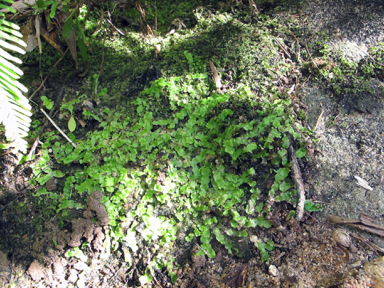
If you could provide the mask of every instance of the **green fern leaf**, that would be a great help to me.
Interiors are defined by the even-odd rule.
[[[25,42],[21,40],[22,34],[18,31],[20,26],[0,18],[0,123],[4,124],[6,132],[5,134],[8,139],[12,141],[11,145],[22,152],[26,152],[27,142],[23,139],[28,133],[31,120],[31,108],[26,97],[21,93],[29,91],[26,87],[17,81],[23,73],[14,63],[20,64],[23,62],[18,58],[5,51],[6,50],[23,54],[26,52],[18,46],[26,47]],[[0,3],[0,7],[4,9],[4,5]],[[8,0],[2,0],[5,2],[12,3]],[[11,8],[6,10],[13,11]],[[12,43],[7,42],[12,40]]]

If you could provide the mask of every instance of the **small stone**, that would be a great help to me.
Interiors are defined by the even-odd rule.
[[[61,279],[64,278],[65,274],[65,268],[67,264],[68,263],[66,259],[62,258],[57,258],[56,261],[53,262],[53,267],[54,275],[59,278]]]
[[[69,274],[67,281],[71,283],[75,283],[77,281],[78,277],[78,272],[74,269],[73,268],[70,272],[70,276]]]
[[[47,252],[48,254],[48,256],[53,257],[55,254],[55,250],[51,248],[49,248]]]
[[[86,263],[82,262],[80,262],[76,263],[73,267],[75,267],[73,268],[79,271],[82,271],[88,268],[88,265]]]
[[[27,271],[27,275],[28,273],[34,281],[39,281],[44,278],[44,269],[43,265],[42,265],[36,260],[34,260],[30,265]]]
[[[88,100],[84,100],[82,104],[83,107],[85,107],[89,108],[93,110],[94,108],[94,106],[92,102]]]
[[[249,240],[250,238],[250,241],[256,244],[257,244],[258,241],[259,243],[259,240],[257,236],[255,235],[250,235]]]
[[[275,265],[270,265],[268,271],[270,275],[274,277],[278,276],[278,271]]]
[[[345,230],[340,228],[333,230],[332,238],[338,243],[344,247],[346,247],[347,248],[351,246],[352,241],[350,237],[348,232]]]
[[[57,182],[58,182],[56,178],[53,177],[49,179],[46,183],[46,187],[47,191],[52,192],[52,191],[56,191],[57,187]]]

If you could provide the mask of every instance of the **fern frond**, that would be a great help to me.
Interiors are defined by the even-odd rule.
[[[28,133],[31,121],[31,108],[26,97],[21,93],[28,91],[26,87],[17,81],[24,72],[16,66],[12,62],[19,64],[23,62],[19,58],[12,55],[1,48],[2,47],[10,51],[23,54],[26,52],[14,44],[24,47],[26,46],[25,42],[21,40],[22,34],[18,31],[20,26],[0,18],[0,122],[4,124],[6,132],[5,134],[8,139],[14,142],[10,145],[23,152],[26,152],[27,142],[23,139]],[[11,0],[3,0],[4,2],[13,3]],[[6,6],[0,3],[1,7]],[[11,8],[6,10],[12,11]]]

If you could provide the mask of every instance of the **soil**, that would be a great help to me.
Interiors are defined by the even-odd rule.
[[[323,212],[305,212],[303,219],[299,222],[294,219],[287,220],[289,211],[294,208],[285,203],[274,206],[270,218],[273,228],[254,228],[250,239],[273,240],[276,248],[270,252],[269,263],[262,262],[260,253],[255,244],[247,238],[239,241],[238,246],[244,257],[240,258],[228,254],[227,250],[217,242],[212,244],[217,256],[212,259],[202,256],[195,256],[198,246],[179,241],[173,257],[179,266],[176,284],[171,284],[170,277],[159,270],[150,271],[153,279],[149,287],[330,287],[384,287],[384,259],[381,253],[366,244],[373,243],[384,248],[384,240],[378,236],[332,223],[326,218],[329,214],[358,220],[361,213],[376,218],[375,224],[384,225],[384,165],[383,161],[384,105],[382,82],[374,78],[370,83],[374,94],[362,93],[337,97],[320,84],[310,80],[296,90],[297,96],[307,109],[307,122],[315,131],[317,150],[309,161],[301,164],[307,196],[323,206]],[[144,251],[140,257],[133,257],[124,245],[118,249],[111,249],[111,239],[105,237],[109,220],[100,204],[100,195],[93,194],[86,211],[74,211],[75,220],[69,223],[56,216],[54,212],[41,215],[39,211],[50,201],[46,198],[34,203],[28,195],[29,180],[32,170],[27,166],[18,168],[16,156],[10,151],[1,154],[1,164],[0,231],[0,287],[140,287],[137,271],[143,273],[146,269],[142,259],[151,257],[150,251]],[[308,17],[308,44],[317,40],[316,32],[325,32],[329,37],[329,45],[334,49],[344,49],[349,57],[358,60],[365,48],[384,39],[384,5],[382,1],[366,0],[347,1],[308,0],[298,15],[302,18]],[[353,231],[368,240],[364,242],[353,239],[349,248],[338,244],[333,236],[337,227],[344,227],[347,233]],[[65,252],[71,247],[79,247],[86,237],[88,245],[82,245],[82,252],[75,257],[66,257]],[[354,176],[358,176],[366,180],[374,190],[368,190],[357,185]],[[93,223],[88,214],[96,213],[101,223]],[[55,190],[56,183],[49,182],[48,191]],[[18,218],[21,210],[28,211],[22,220]]]

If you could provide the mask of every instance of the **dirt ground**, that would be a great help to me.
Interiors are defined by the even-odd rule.
[[[371,86],[375,92],[372,96],[364,93],[351,96],[336,97],[320,85],[309,81],[299,87],[297,91],[299,97],[307,108],[308,125],[314,128],[317,139],[316,152],[308,163],[303,163],[302,170],[307,196],[324,206],[323,212],[306,212],[302,221],[286,220],[291,207],[285,203],[275,206],[270,220],[273,224],[273,229],[255,228],[251,236],[237,244],[245,256],[241,259],[231,255],[218,243],[212,244],[217,256],[212,259],[202,256],[195,256],[196,245],[191,247],[186,241],[177,241],[174,257],[179,266],[177,283],[171,284],[169,276],[158,270],[152,271],[153,280],[147,287],[181,287],[185,288],[232,287],[384,287],[384,266],[383,249],[374,249],[370,242],[384,248],[384,240],[378,236],[332,223],[327,218],[328,214],[359,220],[361,213],[373,217],[376,224],[384,226],[384,165],[383,161],[384,119],[382,82],[372,79]],[[76,257],[64,257],[66,245],[78,239],[68,222],[62,230],[56,217],[38,214],[38,207],[46,205],[45,199],[38,203],[31,202],[27,194],[28,182],[31,172],[29,167],[17,167],[14,155],[5,151],[0,158],[1,186],[7,187],[8,194],[0,200],[0,231],[2,247],[0,254],[0,287],[139,287],[137,273],[146,270],[140,259],[131,259],[124,246],[111,253],[109,238],[99,240],[102,223],[80,224],[80,237],[85,236],[88,225],[96,225],[89,235],[89,242],[106,241],[108,249],[98,249],[90,244]],[[309,0],[299,15],[310,18],[308,31],[325,32],[330,38],[329,45],[335,49],[344,49],[351,58],[365,57],[361,51],[370,45],[384,40],[384,5],[382,1],[366,0],[347,1]],[[252,239],[271,239],[275,244],[275,249],[270,252],[270,261],[262,264],[260,253]],[[17,216],[18,212],[10,209],[14,205],[30,211],[22,222]],[[340,244],[350,231],[367,240],[347,239],[347,248]],[[358,186],[354,176],[359,176],[367,181],[373,191]],[[40,230],[34,227],[35,223],[43,223]],[[86,220],[79,211],[78,219]],[[341,232],[336,228],[345,228],[347,232]],[[36,222],[36,217],[42,217],[41,222]],[[316,41],[315,36],[307,41]],[[34,237],[26,237],[27,233]]]

